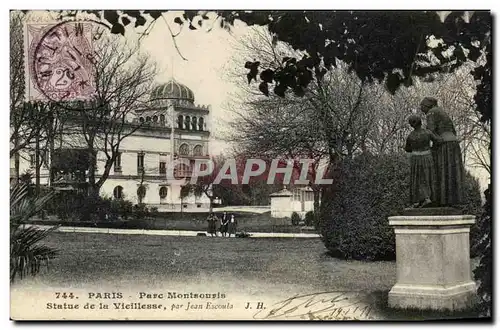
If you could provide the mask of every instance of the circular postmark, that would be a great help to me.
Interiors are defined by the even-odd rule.
[[[96,24],[102,29],[109,28],[102,23],[91,21],[64,21],[56,24],[32,27],[30,32],[31,38],[28,51],[29,73],[33,88],[41,98],[58,103],[67,103],[73,101],[92,101],[96,92],[96,71],[97,57],[93,48],[93,42],[95,38]]]

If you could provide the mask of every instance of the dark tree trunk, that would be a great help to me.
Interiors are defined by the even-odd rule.
[[[14,162],[15,170],[14,168],[15,174],[14,172],[15,182],[17,183],[19,182],[20,174],[20,159],[19,152],[16,152],[14,155]]]
[[[88,152],[89,163],[88,170],[88,195],[91,197],[97,197],[99,194],[99,187],[96,183],[95,173],[97,164],[96,159],[96,154],[93,149],[89,149]]]
[[[35,145],[35,195],[38,196],[40,195],[40,169],[41,165],[40,158],[40,146],[39,135],[36,136]]]
[[[213,203],[214,197],[209,197],[209,214],[213,213]]]
[[[313,203],[314,213],[313,211],[314,217],[314,226],[317,227],[318,223],[319,225],[320,213],[320,192],[319,188],[313,188],[313,199],[314,199]]]
[[[17,151],[13,154],[14,158],[14,178],[16,183],[20,182],[19,181],[20,175],[20,158],[19,151]],[[15,133],[16,134],[14,140],[14,149],[17,150],[19,142],[18,135],[19,134]]]

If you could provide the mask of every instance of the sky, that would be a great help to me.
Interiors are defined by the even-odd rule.
[[[175,39],[179,51],[177,51],[167,23],[174,34],[178,33],[180,28],[173,20],[177,13],[173,12],[164,15],[165,20],[159,18],[147,36],[143,37],[141,41],[141,49],[150,54],[153,60],[158,64],[160,72],[157,78],[158,83],[167,82],[172,78],[188,87],[194,92],[196,104],[211,105],[212,121],[212,133],[211,148],[212,154],[219,154],[230,146],[219,138],[227,126],[227,121],[232,114],[227,108],[230,93],[235,92],[238,88],[224,76],[224,71],[235,52],[232,46],[237,39],[247,34],[252,33],[250,28],[243,23],[239,22],[233,27],[230,33],[220,27],[217,23],[209,33],[206,29],[190,30],[187,25],[183,27],[181,32]],[[240,65],[244,67],[244,61]]]

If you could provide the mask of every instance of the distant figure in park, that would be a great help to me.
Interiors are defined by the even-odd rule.
[[[208,225],[208,232],[213,238],[213,236],[217,236],[216,229],[216,220],[217,220],[213,213],[210,213],[207,219]]]
[[[225,238],[228,230],[228,223],[229,219],[226,212],[224,212],[222,218],[221,217],[220,229],[221,235]]]
[[[236,222],[234,216],[234,214],[231,214],[231,218],[230,218],[228,230],[229,234],[229,237],[231,237],[231,234],[236,235]]]
[[[464,169],[460,147],[455,128],[451,119],[447,113],[439,107],[436,99],[431,97],[427,97],[422,100],[420,106],[422,112],[426,114],[427,120],[427,129],[441,138],[441,141],[435,144],[432,149],[434,164],[436,173],[435,188],[436,203],[440,206],[451,206],[461,204],[463,199],[464,179]]]
[[[409,118],[409,124],[414,129],[407,138],[405,148],[406,152],[411,153],[410,158],[410,200],[413,207],[423,207],[431,204],[435,197],[434,191],[435,175],[434,164],[431,152],[431,140],[433,144],[438,143],[440,138],[428,130],[422,128],[422,122],[420,117],[412,114]]]

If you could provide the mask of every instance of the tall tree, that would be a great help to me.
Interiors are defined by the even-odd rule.
[[[208,168],[213,170],[209,174],[197,176],[196,180],[189,178],[181,188],[180,197],[181,201],[193,193],[196,197],[205,196],[209,199],[209,212],[212,213],[214,201],[218,197],[218,190],[221,183],[216,181],[219,174],[223,166],[224,160],[223,156],[219,156],[202,162],[199,169],[195,169],[191,167],[187,170],[190,174],[189,176],[195,171],[200,170],[204,170]],[[185,168],[184,163],[179,165]],[[174,173],[180,173],[175,171],[177,169],[174,169]]]
[[[18,181],[20,161],[22,151],[28,148],[33,147],[35,143],[43,143],[47,138],[47,134],[41,134],[44,128],[51,120],[54,109],[54,105],[49,103],[35,102],[28,102],[25,98],[25,69],[23,29],[23,25],[25,17],[22,12],[12,11],[10,14],[10,157],[14,159],[15,177]]]
[[[150,123],[141,123],[135,119],[135,110],[149,107],[149,96],[156,73],[156,67],[147,56],[138,53],[138,48],[121,44],[119,39],[103,40],[95,45],[98,59],[95,63],[94,72],[96,91],[95,97],[91,101],[84,103],[78,103],[81,107],[80,111],[69,110],[64,114],[73,120],[66,127],[66,131],[73,131],[78,137],[73,143],[79,146],[83,146],[87,149],[89,158],[88,179],[90,194],[98,194],[100,189],[109,176],[112,167],[120,152],[120,146],[124,140],[145,125]],[[95,176],[100,162],[104,164],[102,172]]]

